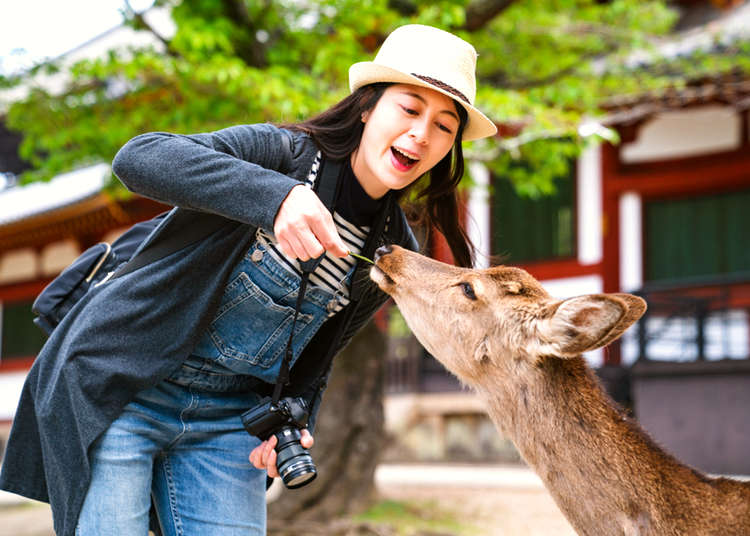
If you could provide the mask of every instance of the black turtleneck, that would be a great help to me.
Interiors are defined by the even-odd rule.
[[[376,215],[381,208],[382,204],[383,198],[377,200],[370,197],[365,191],[354,174],[349,161],[344,166],[339,195],[336,202],[335,211],[346,220],[355,225],[360,226],[371,226]]]

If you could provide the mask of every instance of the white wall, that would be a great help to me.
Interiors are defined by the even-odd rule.
[[[630,163],[698,155],[735,149],[739,148],[741,141],[741,116],[732,108],[713,105],[661,113],[650,120],[640,129],[638,140],[622,145],[621,156],[623,162]]]
[[[642,204],[640,195],[635,192],[626,192],[620,196],[619,203],[620,289],[625,292],[630,292],[640,289],[643,285],[643,273]]]
[[[25,378],[27,372],[13,372],[0,374],[0,421],[12,420],[16,410]]]
[[[469,192],[467,207],[468,212],[467,233],[477,249],[478,254],[475,263],[476,268],[487,268],[490,264],[489,259],[491,254],[490,189],[490,170],[480,162],[470,161],[468,166],[473,185]]]
[[[583,151],[577,162],[577,183],[576,187],[577,211],[577,238],[578,260],[583,265],[596,264],[602,260],[602,242],[603,238],[602,219],[602,195],[601,152],[600,146],[591,145]]]

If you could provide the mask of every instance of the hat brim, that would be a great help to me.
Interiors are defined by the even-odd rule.
[[[415,85],[432,89],[441,93],[451,98],[466,110],[468,117],[467,124],[463,131],[462,140],[467,141],[475,140],[495,135],[497,131],[496,125],[474,106],[465,102],[449,92],[419,78],[392,68],[372,62],[360,62],[352,65],[349,70],[349,85],[352,92],[359,88],[369,84],[384,82],[402,83]]]

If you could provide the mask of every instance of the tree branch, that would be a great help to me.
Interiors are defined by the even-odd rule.
[[[466,21],[463,29],[470,31],[475,31],[480,29],[492,21],[495,17],[515,3],[515,0],[475,0],[466,7]]]
[[[244,0],[222,0],[223,7],[225,12],[230,19],[246,30],[245,37],[242,41],[234,41],[235,50],[237,54],[247,65],[259,68],[263,68],[268,66],[267,53],[267,47],[257,39],[257,33],[259,29],[251,18]]]
[[[587,23],[577,23],[551,29],[547,27],[525,27],[523,32],[548,36],[553,32],[572,35],[590,34],[600,36],[604,45],[603,49],[599,50],[580,53],[575,62],[550,74],[535,78],[513,80],[508,77],[505,72],[501,71],[482,77],[484,81],[505,89],[518,90],[524,90],[551,84],[566,76],[574,74],[580,66],[591,60],[612,54],[622,47],[621,39],[631,35],[617,28]]]
[[[503,70],[495,73],[481,77],[482,81],[502,89],[511,90],[524,90],[549,85],[565,77],[573,74],[588,60],[598,57],[601,53],[591,53],[580,56],[574,63],[547,75],[535,78],[531,78],[516,80],[511,80]]]
[[[125,0],[126,17],[128,17],[132,20],[133,24],[136,29],[145,30],[149,32],[153,35],[163,44],[168,55],[174,57],[179,57],[180,55],[171,45],[171,41],[163,36],[152,27],[146,20],[142,12],[137,12],[133,9],[128,0]]]
[[[520,149],[523,145],[540,140],[560,138],[571,134],[571,129],[557,129],[542,131],[523,133],[512,138],[500,140],[490,149],[483,147],[482,150],[467,150],[464,155],[467,160],[486,162],[492,161],[505,152],[510,152],[514,158],[520,157]]]
[[[466,21],[462,29],[470,31],[479,30],[491,21],[491,20],[513,4],[517,0],[473,0],[466,8]],[[388,7],[402,15],[407,17],[416,15],[419,11],[415,3],[411,0],[388,0]]]

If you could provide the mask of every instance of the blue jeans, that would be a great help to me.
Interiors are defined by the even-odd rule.
[[[240,414],[258,403],[261,397],[244,389],[242,376],[223,376],[191,370],[184,365],[171,379],[140,393],[93,446],[91,454],[92,478],[78,521],[76,536],[147,536],[150,506],[153,501],[164,536],[231,536],[265,535],[266,513],[265,495],[266,472],[254,468],[247,458],[260,441],[246,432],[241,423]],[[204,389],[213,377],[217,380],[219,393]]]

